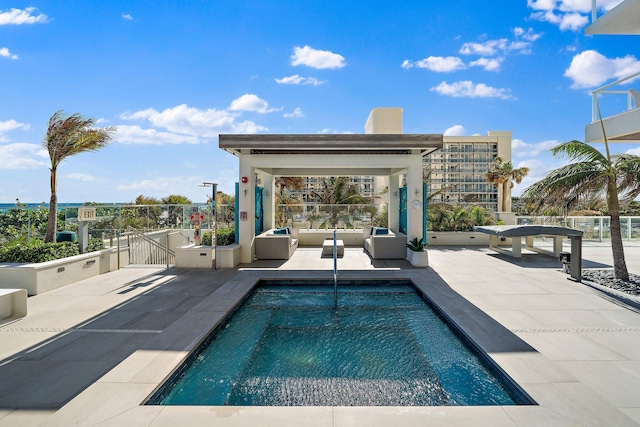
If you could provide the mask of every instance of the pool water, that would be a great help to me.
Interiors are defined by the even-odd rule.
[[[497,377],[487,363],[477,356],[439,316],[410,284],[340,285],[338,309],[333,308],[333,286],[283,285],[259,286],[230,319],[205,342],[150,400],[147,404],[178,405],[358,406],[507,405],[527,403],[513,385]]]

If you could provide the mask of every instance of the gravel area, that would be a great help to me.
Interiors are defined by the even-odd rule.
[[[620,280],[615,278],[613,270],[608,270],[584,269],[581,274],[583,278],[599,285],[604,286],[623,292],[633,295],[640,295],[640,276],[629,273],[629,281]]]

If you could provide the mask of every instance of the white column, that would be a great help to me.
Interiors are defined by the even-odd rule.
[[[253,242],[255,227],[255,187],[254,176],[255,170],[252,166],[250,156],[241,155],[239,158],[239,192],[238,197],[239,215],[239,243],[241,247],[240,252],[240,263],[249,263],[253,262],[255,250],[254,252]],[[246,177],[247,183],[242,182],[243,177]]]
[[[414,238],[422,239],[422,225],[424,213],[423,208],[422,175],[422,158],[418,155],[412,156],[410,166],[407,172],[407,197],[408,201],[407,212],[407,240],[409,241]]]
[[[388,212],[388,227],[398,232],[399,226],[399,184],[401,175],[393,175],[388,177],[389,186],[388,197],[389,202],[387,206]]]
[[[263,173],[263,205],[264,229],[267,230],[274,227],[275,221],[275,197],[274,190],[275,186],[274,184],[275,176]]]

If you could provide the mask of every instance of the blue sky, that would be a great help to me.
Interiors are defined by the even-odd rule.
[[[49,201],[49,159],[41,144],[49,118],[58,109],[95,118],[100,126],[117,126],[117,140],[98,152],[80,154],[62,163],[58,170],[58,202],[131,202],[139,195],[159,198],[172,194],[184,195],[196,202],[205,201],[211,190],[198,186],[204,181],[218,182],[221,190],[230,193],[237,178],[237,159],[218,148],[218,133],[361,133],[370,110],[375,107],[404,107],[404,133],[486,134],[490,130],[513,131],[513,164],[532,168],[528,178],[514,190],[515,195],[565,161],[552,158],[547,150],[561,141],[584,138],[584,127],[591,119],[591,90],[640,70],[640,39],[636,36],[584,36],[584,27],[590,22],[591,0],[393,1],[157,1],[151,7],[149,1],[1,1],[0,6],[0,203]],[[602,105],[604,115],[624,110],[623,98]],[[640,153],[640,144],[615,145],[612,151]],[[621,0],[597,0],[605,11]]]

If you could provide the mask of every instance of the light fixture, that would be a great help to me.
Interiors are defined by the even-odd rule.
[[[243,190],[243,194],[245,197],[247,193],[247,189],[245,187]]]
[[[398,196],[398,193],[397,192],[393,192],[393,196],[396,197]]]

